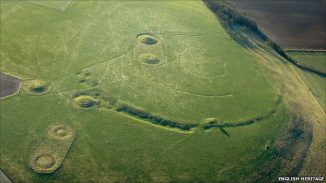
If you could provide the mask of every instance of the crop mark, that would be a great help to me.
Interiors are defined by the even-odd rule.
[[[181,63],[186,63],[190,62],[190,68],[192,68],[189,72],[193,74],[193,70],[197,75],[202,76],[208,78],[212,77],[216,77],[220,78],[225,76],[227,73],[227,68],[226,70],[227,62],[223,59],[218,59],[218,61],[214,60],[206,63],[207,57],[203,56],[206,54],[209,54],[213,51],[209,51],[206,49],[200,49],[196,47],[187,47],[182,50],[180,59]],[[185,55],[190,56],[185,53],[187,52],[191,54],[197,53],[195,55],[191,55],[191,59],[187,58],[186,60]],[[206,66],[208,65],[206,64],[214,64],[212,65]],[[215,68],[214,70],[211,68]]]
[[[148,80],[150,81],[157,84],[157,85],[161,85],[159,86],[164,87],[179,93],[182,93],[198,97],[207,97],[211,98],[218,97],[232,97],[233,95],[233,93],[224,93],[216,95],[211,95],[198,93],[190,91],[180,90],[179,90],[175,88],[173,88],[162,83],[154,80]]]

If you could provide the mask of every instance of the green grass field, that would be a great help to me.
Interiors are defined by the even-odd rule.
[[[310,90],[314,95],[315,97],[319,102],[322,107],[323,107],[324,111],[326,111],[326,92],[325,94],[326,88],[326,78],[322,77],[319,76],[313,73],[312,73],[298,69],[297,70],[297,71],[303,79],[308,86]]]
[[[301,65],[318,71],[322,73],[326,73],[326,52],[316,52],[294,51],[287,51],[286,53],[289,55]],[[297,69],[298,72],[303,79],[309,87],[309,88],[325,111],[326,111],[326,97],[325,93],[326,89],[326,81],[325,77],[320,76],[316,74],[312,73],[308,71],[304,71],[300,69]]]
[[[73,1],[71,0],[33,0],[29,2],[34,3],[35,3],[35,4],[51,8],[54,8],[59,10],[63,10]]]
[[[41,95],[33,95],[22,90],[18,95],[1,99],[1,150],[1,168],[16,182],[214,182],[232,182],[243,179],[258,170],[262,163],[269,160],[267,156],[279,138],[288,121],[288,115],[286,107],[265,71],[259,64],[257,57],[230,38],[213,13],[200,1],[159,1],[155,2],[139,1],[90,1],[32,2],[1,0],[1,62],[0,71],[21,77],[25,82],[32,79],[45,81],[51,88]],[[69,125],[76,130],[76,137],[60,169],[51,175],[39,175],[28,166],[36,143],[40,141],[48,127],[57,123]],[[216,118],[220,123],[237,124],[245,124],[241,126],[203,129],[207,118]],[[144,33],[154,37],[147,40],[138,37]],[[70,3],[66,9],[61,10],[66,3]],[[91,96],[83,100],[79,100],[86,95]],[[191,126],[186,130],[182,125]]]
[[[287,51],[286,53],[299,63],[298,64],[302,65],[309,68],[316,70],[322,73],[326,73],[326,52],[314,52],[296,51]]]

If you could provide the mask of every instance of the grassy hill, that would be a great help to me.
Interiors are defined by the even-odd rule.
[[[287,103],[283,101],[282,91],[273,81],[270,74],[261,63],[262,58],[257,57],[256,53],[245,48],[230,37],[211,11],[200,1],[175,2],[169,1],[150,2],[144,1],[73,1],[56,3],[43,1],[42,4],[25,1],[9,1],[1,0],[1,62],[0,71],[18,76],[24,80],[25,85],[31,80],[46,82],[46,92],[41,95],[34,95],[23,90],[17,95],[0,100],[1,108],[1,168],[16,182],[200,182],[231,182],[235,180],[252,181],[248,177],[263,169],[272,176],[283,168],[280,161],[273,162],[278,147],[291,117],[287,109]],[[60,168],[52,174],[41,175],[33,171],[29,165],[33,151],[49,127],[59,123],[71,126],[75,131],[75,139]],[[258,180],[264,175],[259,173]]]

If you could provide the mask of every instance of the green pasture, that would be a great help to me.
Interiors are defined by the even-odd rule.
[[[72,1],[73,0],[32,0],[29,2],[34,3],[38,5],[45,6],[51,8],[55,8],[60,10],[64,10]]]
[[[286,54],[288,54],[290,56],[301,65],[323,73],[326,73],[326,52],[318,52],[310,51],[312,52],[306,51],[287,51]]]
[[[240,180],[257,169],[270,150],[265,146],[273,147],[288,119],[285,104],[279,103],[281,93],[277,93],[254,55],[230,38],[217,19],[201,1],[62,1],[58,2],[44,1],[35,2],[1,0],[1,60],[0,71],[20,77],[25,81],[33,80],[44,81],[50,86],[46,93],[39,95],[33,95],[23,90],[17,95],[0,100],[1,109],[0,148],[1,158],[0,167],[16,182],[208,182]],[[76,137],[60,169],[51,175],[39,175],[28,166],[34,148],[48,127],[55,124],[66,124],[76,129]],[[120,104],[126,104],[158,118],[194,126],[188,133],[181,133],[170,126],[154,124],[140,116],[118,110]],[[215,118],[221,122],[238,123],[254,119],[261,119],[252,124],[238,127],[212,128],[205,130],[201,127],[207,118]],[[145,44],[137,37],[143,34],[152,35],[157,41],[150,40],[149,44]],[[66,3],[70,3],[66,9],[61,10]]]
[[[312,69],[318,71],[322,73],[326,73],[326,52],[318,52],[310,51],[312,52],[304,51],[287,51],[286,54],[290,55],[299,64]],[[321,76],[318,75],[308,71],[300,70],[302,69],[297,69],[297,71],[305,82],[318,101],[325,111],[326,107],[326,93],[325,95],[326,87],[326,81],[325,77]]]

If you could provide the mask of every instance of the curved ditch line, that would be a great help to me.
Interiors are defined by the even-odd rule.
[[[223,128],[233,127],[237,127],[251,125],[251,124],[256,123],[262,120],[268,119],[269,118],[276,113],[282,100],[282,99],[281,95],[278,100],[276,102],[276,107],[266,114],[261,116],[256,117],[252,119],[247,120],[238,122],[225,122],[214,120],[211,122],[210,123],[201,125],[202,128],[204,129],[217,128],[221,128],[219,129],[223,130]]]
[[[116,102],[110,106],[102,105],[97,106],[97,110],[108,110],[119,113],[133,119],[147,123],[158,127],[162,127],[166,129],[172,130],[176,130],[179,132],[194,132],[195,128],[201,127],[201,129],[207,129],[215,127],[221,128],[230,127],[235,127],[249,125],[271,117],[277,111],[278,107],[281,102],[281,95],[276,102],[277,107],[269,112],[265,115],[256,117],[256,118],[240,122],[227,122],[213,121],[207,124],[198,124],[179,121],[175,121],[146,111],[141,108],[131,105],[116,98]],[[58,94],[69,103],[73,102],[70,97],[64,97],[62,92],[58,92]],[[104,103],[108,103],[107,99],[101,97],[97,99],[100,100]],[[83,89],[84,93],[91,89]],[[73,91],[82,91],[78,90],[70,90]],[[112,97],[111,95],[106,97]]]
[[[122,113],[117,111],[108,109],[100,108],[100,110],[109,110],[118,114],[139,122],[141,122],[145,124],[151,125],[157,128],[162,128],[162,129],[171,131],[185,134],[190,134],[195,132],[194,129],[195,127],[190,130],[183,130],[179,128],[174,128],[167,126],[160,125],[149,122],[146,120],[130,115],[126,113]]]
[[[179,90],[166,85],[160,82],[153,80],[148,80],[145,82],[152,82],[163,87],[173,91],[186,94],[198,97],[205,97],[212,98],[217,97],[215,98],[224,97],[230,97],[234,95],[233,93],[224,93],[217,95],[211,95],[198,93],[189,91]],[[137,77],[141,77],[143,76],[139,76]]]
[[[197,126],[199,126],[195,124],[191,124],[184,122],[171,120],[160,116],[158,115],[152,114],[149,112],[145,111],[142,109],[131,105],[124,102],[119,102],[116,106],[116,111],[118,112],[122,112],[149,122],[153,124],[163,126],[180,129],[181,130],[188,131]]]
[[[167,88],[176,92],[182,93],[198,97],[204,97],[213,98],[218,97],[216,98],[223,97],[232,97],[233,95],[233,93],[223,93],[218,95],[214,95],[202,94],[194,92],[181,90],[176,89],[159,82],[154,80],[150,80],[150,81],[159,85],[163,87]]]
[[[195,73],[198,75],[196,76],[200,76],[208,79],[213,78],[222,78],[226,76],[228,72],[227,73],[226,67],[227,63],[223,63],[223,69],[224,69],[222,74],[215,74],[209,75],[201,73],[197,70],[195,70]]]
[[[261,121],[269,118],[276,113],[282,100],[282,99],[281,95],[276,102],[276,107],[266,114],[255,118],[239,122],[226,122],[214,121],[210,123],[202,125],[203,124],[194,124],[182,122],[175,121],[167,119],[164,118],[157,115],[152,114],[139,108],[135,107],[125,103],[122,103],[121,106],[117,106],[115,111],[118,112],[122,112],[129,115],[141,120],[148,122],[154,125],[162,126],[180,130],[185,131],[190,131],[194,129],[195,128],[200,127],[205,130],[206,129],[214,128],[215,127],[220,128],[223,133],[223,128],[232,127],[237,127],[250,125]],[[226,135],[230,137],[230,136],[231,135],[227,134]]]
[[[216,74],[216,75],[209,76],[202,74],[196,70],[193,72],[195,72],[197,76],[208,79],[215,78],[222,78],[226,76],[227,74],[227,72],[226,67],[227,63],[226,61],[223,65],[224,69],[225,69],[224,73],[220,75]],[[183,58],[184,52],[191,48],[197,48],[195,47],[186,47],[181,51],[180,56],[181,56],[180,60],[182,63],[185,59]],[[194,63],[192,60],[191,62],[192,66]],[[190,73],[192,72],[188,72],[186,73]],[[223,58],[222,60],[224,60]]]

